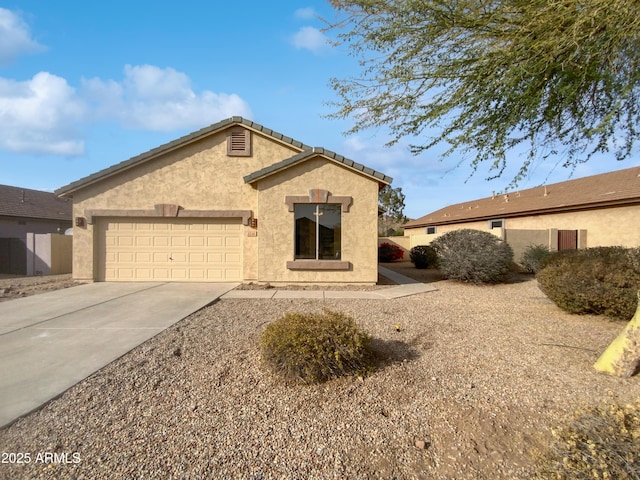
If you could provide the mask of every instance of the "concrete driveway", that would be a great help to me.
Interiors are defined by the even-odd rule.
[[[238,284],[234,283],[92,283],[0,303],[0,426],[4,426],[39,407],[96,371],[195,311],[209,304]]]

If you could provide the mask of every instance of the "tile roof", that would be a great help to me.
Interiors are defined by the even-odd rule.
[[[390,184],[393,179],[385,174],[376,171],[336,153],[320,147],[315,147],[305,150],[291,157],[252,173],[244,177],[245,183],[252,183],[288,168],[311,158],[319,155],[337,162],[349,168],[362,173],[377,180],[381,184]]]
[[[62,199],[56,196],[54,193],[11,186],[0,185],[0,215],[7,216],[71,221],[72,215],[72,202],[67,199]]]
[[[240,124],[269,136],[283,143],[291,145],[301,150],[312,148],[298,141],[239,116],[234,116],[211,125],[153,149],[78,180],[60,188],[54,192],[58,195],[66,195],[71,194],[75,191],[107,177],[121,172],[155,158],[158,156],[211,135],[231,126]]]
[[[604,207],[625,204],[640,204],[640,166],[561,182],[460,203],[448,206],[407,223],[404,228],[409,228],[456,223],[494,218],[512,217]]]

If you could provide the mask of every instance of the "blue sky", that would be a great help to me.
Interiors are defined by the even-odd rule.
[[[345,77],[358,74],[357,60],[348,56],[345,47],[331,47],[319,16],[333,21],[335,13],[327,1],[283,2],[219,2],[192,0],[172,2],[112,0],[108,2],[24,0],[0,3],[0,184],[52,191],[73,181],[230,116],[240,115],[307,144],[327,148],[392,176],[406,195],[406,215],[415,218],[450,204],[485,197],[506,187],[516,170],[512,167],[498,180],[486,181],[487,172],[481,169],[470,179],[468,165],[453,157],[442,160],[437,149],[413,157],[404,140],[392,148],[385,147],[390,132],[381,128],[346,137],[342,133],[350,127],[350,122],[324,118],[333,109],[326,103],[338,99],[328,85],[330,77]],[[536,165],[531,175],[519,184],[522,189],[568,179],[572,172],[552,163]],[[640,165],[637,158],[617,163],[611,155],[577,167],[572,178]],[[510,159],[517,165],[517,155]]]

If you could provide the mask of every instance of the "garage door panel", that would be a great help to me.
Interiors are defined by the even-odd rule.
[[[225,246],[228,247],[239,247],[240,245],[240,240],[239,238],[227,237],[225,239]]]
[[[168,263],[169,261],[169,253],[167,252],[153,252],[153,257],[152,262],[155,263]]]
[[[172,247],[183,247],[187,246],[187,240],[189,240],[185,237],[179,236],[172,236],[171,238],[171,242],[170,242]]]
[[[153,236],[142,235],[140,236],[136,236],[135,239],[135,245],[138,247],[145,247],[152,246],[153,244]]]
[[[154,268],[153,271],[153,278],[156,279],[164,278],[168,278],[170,274],[169,269],[163,268]]]
[[[202,268],[190,268],[188,272],[189,276],[189,279],[193,281],[205,281],[206,279],[206,270]]]
[[[129,247],[134,245],[134,240],[132,236],[127,235],[125,236],[119,236],[117,239],[116,244],[121,247]]]
[[[134,271],[133,269],[125,268],[117,268],[116,271],[120,279],[125,280],[134,280]]]
[[[153,280],[152,269],[148,268],[137,268],[136,271],[135,276],[136,274],[136,280],[140,281],[144,281],[148,280],[149,281]]]
[[[160,236],[155,236],[153,239],[153,246],[156,247],[168,247],[169,245],[170,239],[167,235],[166,237]]]
[[[136,263],[140,264],[145,263],[152,263],[153,259],[153,256],[151,252],[137,252],[135,256],[135,259]]]
[[[207,238],[207,246],[212,247],[222,247],[224,244],[224,237],[215,236],[211,236]]]
[[[206,241],[205,237],[201,236],[192,236],[190,237],[189,238],[189,246],[196,247],[202,247],[206,245]]]
[[[172,268],[171,271],[172,280],[181,281],[185,281],[188,277],[186,268]]]
[[[205,254],[203,253],[190,253],[189,256],[189,263],[193,265],[194,264],[204,264],[205,262]]]
[[[151,222],[147,219],[124,218],[120,219],[101,219],[100,236],[100,279],[111,281],[117,280],[126,281],[240,281],[242,277],[242,227],[239,219],[159,219]]]
[[[172,252],[170,259],[170,261],[174,263],[175,264],[185,263],[187,262],[188,254],[187,252]]]
[[[132,252],[120,252],[117,256],[117,262],[120,263],[130,263],[134,262],[134,253]]]

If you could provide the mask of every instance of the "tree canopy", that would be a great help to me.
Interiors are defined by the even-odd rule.
[[[383,236],[392,234],[399,227],[407,221],[407,219],[404,214],[405,202],[405,197],[401,187],[393,188],[389,185],[381,189],[378,196],[379,208],[382,212],[379,222],[379,234]]]
[[[361,72],[358,77],[331,80],[331,85],[339,96],[333,118],[354,118],[355,126],[347,133],[355,133],[366,128],[387,126],[392,134],[391,145],[406,137],[419,140],[409,148],[416,155],[436,145],[447,144],[445,156],[456,153],[469,160],[474,173],[481,164],[487,166],[491,178],[501,176],[507,164],[507,156],[516,150],[527,152],[514,179],[515,183],[526,174],[534,161],[553,156],[566,167],[587,161],[595,154],[608,152],[619,161],[629,157],[638,138],[640,79],[640,0],[331,0],[339,15],[337,44],[345,45],[360,62]]]

